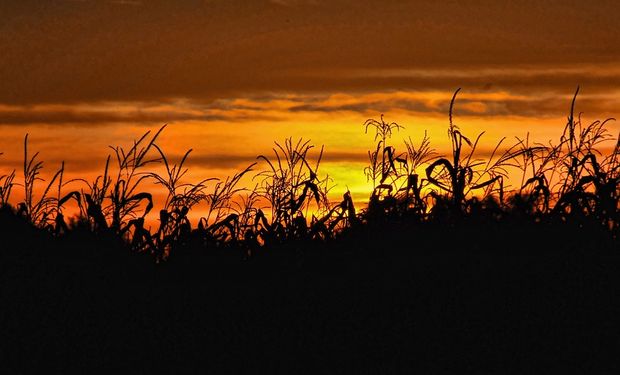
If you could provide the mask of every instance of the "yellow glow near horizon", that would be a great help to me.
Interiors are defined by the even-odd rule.
[[[256,155],[273,156],[274,141],[282,143],[287,137],[308,139],[316,146],[311,153],[311,160],[315,160],[321,148],[325,147],[319,173],[331,177],[331,199],[337,203],[345,191],[350,190],[358,208],[362,208],[371,192],[371,183],[367,182],[363,170],[367,163],[367,151],[375,148],[374,129],[365,134],[363,124],[367,118],[379,119],[382,113],[369,110],[376,104],[381,107],[395,102],[402,105],[385,111],[384,121],[395,122],[405,127],[392,135],[391,143],[400,152],[405,150],[403,140],[410,137],[416,145],[427,131],[433,147],[440,156],[449,154],[450,141],[447,136],[448,117],[446,109],[452,94],[435,92],[421,93],[394,92],[390,93],[370,93],[358,95],[337,94],[316,98],[308,98],[283,95],[263,102],[241,98],[220,103],[205,109],[180,100],[174,103],[141,107],[132,103],[88,104],[72,106],[47,105],[24,109],[24,113],[13,114],[14,118],[33,116],[42,122],[48,115],[60,123],[28,123],[2,127],[3,139],[0,149],[0,174],[17,168],[17,181],[21,180],[24,134],[29,132],[29,155],[40,152],[39,158],[46,163],[42,177],[48,180],[63,159],[66,163],[65,181],[75,178],[83,178],[90,181],[103,172],[106,156],[112,152],[108,145],[120,145],[126,148],[148,130],[155,132],[161,126],[153,123],[168,117],[172,120],[157,142],[175,164],[188,149],[194,149],[187,163],[189,170],[186,181],[193,182],[212,177],[224,179],[256,161]],[[500,115],[490,110],[509,100],[527,103],[528,98],[503,92],[465,94],[457,98],[454,121],[469,138],[474,140],[480,132],[485,132],[478,146],[478,156],[486,158],[501,138],[506,137],[504,148],[514,144],[516,137],[524,138],[528,132],[531,142],[557,142],[566,122],[566,115],[537,117],[531,116]],[[158,201],[163,199],[158,189],[145,182],[144,190],[154,192]],[[608,125],[611,134],[618,134],[620,127],[614,121]],[[20,187],[15,187],[12,202],[21,199]],[[4,106],[0,112],[20,112],[17,108]],[[66,187],[67,191],[81,188],[80,182]],[[404,103],[421,103],[419,107],[403,108]],[[248,177],[242,182],[249,187],[256,183]],[[595,119],[592,113],[582,120],[587,124]]]

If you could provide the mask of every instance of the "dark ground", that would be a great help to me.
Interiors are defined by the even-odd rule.
[[[89,249],[61,245],[48,249],[40,248],[34,235],[18,245],[1,242],[1,366],[7,375],[35,370],[57,373],[64,370],[151,373],[158,371],[174,373],[208,370],[212,373],[392,373],[422,370],[426,373],[546,373],[554,369],[582,373],[618,373],[620,366],[620,255],[613,249],[599,249],[593,241],[589,250],[566,244],[554,249],[544,243],[520,252],[522,236],[515,232],[503,252],[473,247],[425,249],[398,242],[387,243],[389,250],[377,247],[386,237],[381,231],[367,231],[363,241],[344,241],[315,250],[288,249],[246,260],[226,254],[178,255],[165,264],[153,265],[147,257],[132,255],[121,256],[102,242]],[[438,228],[436,234],[448,239],[457,235],[450,228]]]

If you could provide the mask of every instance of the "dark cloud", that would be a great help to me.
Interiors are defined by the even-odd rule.
[[[178,121],[195,120],[220,120],[225,118],[224,116],[202,115],[195,115],[179,113],[151,113],[140,111],[133,111],[122,113],[105,111],[61,109],[59,110],[44,110],[32,111],[27,110],[18,110],[0,111],[0,125],[48,124],[92,124],[90,125],[121,123],[140,123],[151,124],[166,123]]]
[[[607,64],[616,64],[620,55],[620,34],[617,30],[616,1],[600,0],[593,4],[580,1],[553,0],[510,2],[479,0],[465,2],[350,0],[318,1],[283,0],[273,1],[212,1],[196,0],[166,1],[44,1],[25,0],[1,2],[0,9],[3,19],[0,25],[0,83],[0,103],[63,103],[109,101],[158,101],[180,98],[208,101],[219,98],[245,97],[249,94],[277,92],[356,92],[366,90],[452,90],[457,87],[529,90],[530,94],[548,90],[564,92],[579,84],[594,90],[607,90],[618,86],[620,74],[593,75],[586,71],[513,78],[500,72],[518,66],[548,69],[585,65],[602,72]],[[403,69],[459,71],[467,73],[441,76],[381,75],[386,71]],[[367,76],[347,76],[348,71],[367,71]],[[495,68],[492,75],[483,72]]]
[[[293,95],[261,97],[250,99],[217,100],[210,103],[195,103],[187,100],[182,103],[171,103],[164,106],[150,103],[125,104],[121,106],[113,104],[34,106],[0,106],[0,126],[21,126],[33,124],[58,125],[93,125],[138,124],[150,125],[180,123],[187,121],[198,121],[204,123],[214,121],[231,123],[264,121],[277,122],[290,118],[291,114],[316,113],[351,113],[367,116],[379,113],[404,113],[444,117],[449,112],[450,92],[425,94],[425,93],[400,91],[396,92],[378,92],[366,94],[304,95]],[[453,109],[456,116],[495,117],[512,116],[538,118],[550,118],[567,115],[572,97],[569,90],[563,94],[543,93],[533,96],[526,96],[513,93],[475,90],[461,90]],[[612,93],[593,93],[588,89],[577,97],[576,110],[592,117],[614,117],[620,105],[620,97]]]
[[[88,109],[78,106],[73,107],[69,105],[57,106],[50,108],[23,107],[15,106],[4,108],[0,107],[0,126],[19,126],[33,124],[60,125],[78,125],[82,124],[95,125],[130,124],[142,124],[149,125],[190,121],[198,121],[205,122],[216,121],[237,122],[267,120],[272,121],[280,121],[278,117],[256,112],[242,112],[249,109],[257,111],[258,107],[240,106],[236,108],[230,106],[230,110],[224,111],[216,106],[212,108],[221,110],[216,113],[209,108],[203,108],[199,110],[193,109],[186,111],[181,108],[172,108],[165,110],[154,108],[148,105],[138,105],[131,109],[115,109],[115,104],[95,104],[101,109]]]
[[[291,76],[290,84],[301,90],[305,88],[320,91],[322,87],[329,91],[338,88],[342,92],[367,92],[393,90],[416,91],[423,92],[434,91],[453,92],[456,88],[461,87],[468,91],[482,92],[503,91],[532,96],[543,94],[564,94],[573,92],[578,84],[591,93],[604,93],[617,90],[620,85],[620,68],[612,64],[574,66],[572,69],[562,69],[563,65],[559,64],[557,69],[550,66],[536,67],[524,67],[516,70],[507,65],[504,72],[481,65],[477,69],[469,67],[461,71],[451,68],[443,70],[429,68],[426,72],[416,69],[409,72],[407,70],[385,71],[380,70],[359,72],[353,74],[343,71],[331,71],[306,73],[301,76],[313,77],[314,82],[304,82],[301,77]]]
[[[542,118],[550,118],[567,115],[570,108],[571,99],[570,95],[560,95],[540,97],[518,97],[511,95],[494,97],[469,98],[464,93],[455,101],[454,112],[456,116],[473,116],[478,117],[511,116]],[[392,96],[388,94],[379,99],[367,99],[361,96],[358,101],[352,103],[348,100],[343,105],[333,101],[326,101],[309,104],[292,105],[289,110],[293,112],[323,112],[327,113],[342,112],[352,112],[367,115],[377,113],[390,113],[402,111],[410,113],[443,116],[448,113],[450,103],[448,97],[440,101],[432,100],[419,96],[412,96],[408,98],[402,98],[402,93],[397,93]],[[614,95],[581,95],[576,102],[576,110],[592,116],[610,116],[617,112],[620,105],[620,98]]]

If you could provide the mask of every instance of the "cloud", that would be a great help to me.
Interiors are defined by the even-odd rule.
[[[121,123],[155,124],[179,121],[196,120],[207,121],[216,119],[221,120],[222,116],[197,115],[182,113],[151,113],[139,110],[121,113],[115,113],[106,111],[90,110],[78,110],[66,108],[68,109],[44,110],[31,111],[27,110],[18,110],[0,111],[0,125],[49,124],[47,125],[70,124],[84,124],[95,125]]]
[[[227,110],[216,105],[212,108],[193,105],[189,106],[179,103],[168,105],[154,105],[147,103],[93,103],[78,105],[0,106],[0,126],[20,126],[32,124],[59,125],[93,125],[136,124],[152,125],[168,123],[174,123],[190,121],[207,122],[219,121],[232,122],[257,121],[261,120],[278,121],[279,118],[260,113],[257,108],[243,108]]]
[[[197,101],[185,100],[166,103],[96,103],[73,105],[66,104],[26,106],[0,105],[0,126],[23,126],[31,124],[59,125],[81,125],[98,126],[120,124],[156,125],[167,123],[249,123],[290,121],[295,118],[304,118],[310,115],[351,114],[362,117],[373,116],[380,113],[443,117],[447,116],[452,90],[427,92],[401,91],[321,94],[274,94],[244,98]],[[459,94],[455,103],[454,112],[456,116],[489,118],[498,117],[546,118],[567,116],[573,92],[568,90],[561,94],[543,92],[531,96],[507,91],[471,90],[466,87]],[[588,89],[583,89],[576,100],[576,111],[585,113],[590,117],[604,118],[616,116],[620,103],[620,95],[617,91],[601,93]]]
[[[343,113],[350,112],[368,115],[378,113],[403,113],[433,116],[446,116],[449,110],[449,104],[452,93],[447,91],[442,93],[407,92],[381,93],[375,93],[356,95],[341,95],[333,99],[293,105],[288,110],[292,112],[335,113]],[[527,96],[504,92],[472,92],[464,89],[458,96],[454,108],[454,112],[457,116],[492,117],[503,117],[507,116],[537,118],[548,118],[560,116],[567,113],[572,97],[569,91],[561,95],[547,93],[543,95]],[[576,107],[578,111],[587,113],[591,116],[611,116],[620,106],[620,97],[617,93],[601,94],[582,94],[577,98]]]
[[[276,92],[316,94],[321,93],[402,90],[450,91],[458,87],[527,92],[534,96],[541,92],[565,92],[578,84],[602,92],[612,90],[620,85],[618,70],[620,35],[617,31],[616,5],[614,1],[600,0],[596,6],[573,2],[567,7],[564,1],[550,0],[537,4],[536,13],[526,4],[482,0],[473,5],[422,1],[408,2],[336,0],[313,6],[298,6],[309,1],[277,0],[278,4],[237,0],[204,2],[151,0],[147,6],[117,6],[107,1],[92,1],[83,6],[62,2],[3,2],[0,6],[5,21],[0,26],[0,83],[0,104],[70,103],[108,101],[163,101],[178,98],[201,100],[227,99]],[[126,5],[138,2],[125,0]]]

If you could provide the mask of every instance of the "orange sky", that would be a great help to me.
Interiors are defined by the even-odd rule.
[[[448,104],[455,89],[462,86],[455,109],[455,120],[471,137],[484,130],[483,149],[492,147],[501,137],[523,136],[529,131],[535,140],[557,139],[566,119],[576,85],[582,88],[576,105],[586,121],[618,116],[620,98],[620,37],[616,20],[618,5],[613,1],[599,1],[594,5],[576,1],[470,2],[317,0],[225,1],[52,0],[45,1],[2,1],[0,31],[0,153],[0,172],[21,166],[23,134],[30,133],[32,150],[39,150],[49,172],[65,159],[70,177],[93,176],[101,171],[110,145],[128,145],[135,137],[169,123],[160,141],[173,159],[192,147],[190,178],[224,177],[253,162],[257,154],[269,153],[274,142],[290,136],[310,138],[316,146],[326,145],[323,171],[333,176],[335,197],[349,187],[358,200],[366,196],[369,188],[362,171],[368,149],[373,147],[372,137],[363,133],[363,121],[385,114],[386,120],[399,122],[406,129],[393,138],[398,147],[408,135],[416,140],[428,129],[433,147],[445,154]],[[616,135],[620,129],[614,122],[610,128]]]

